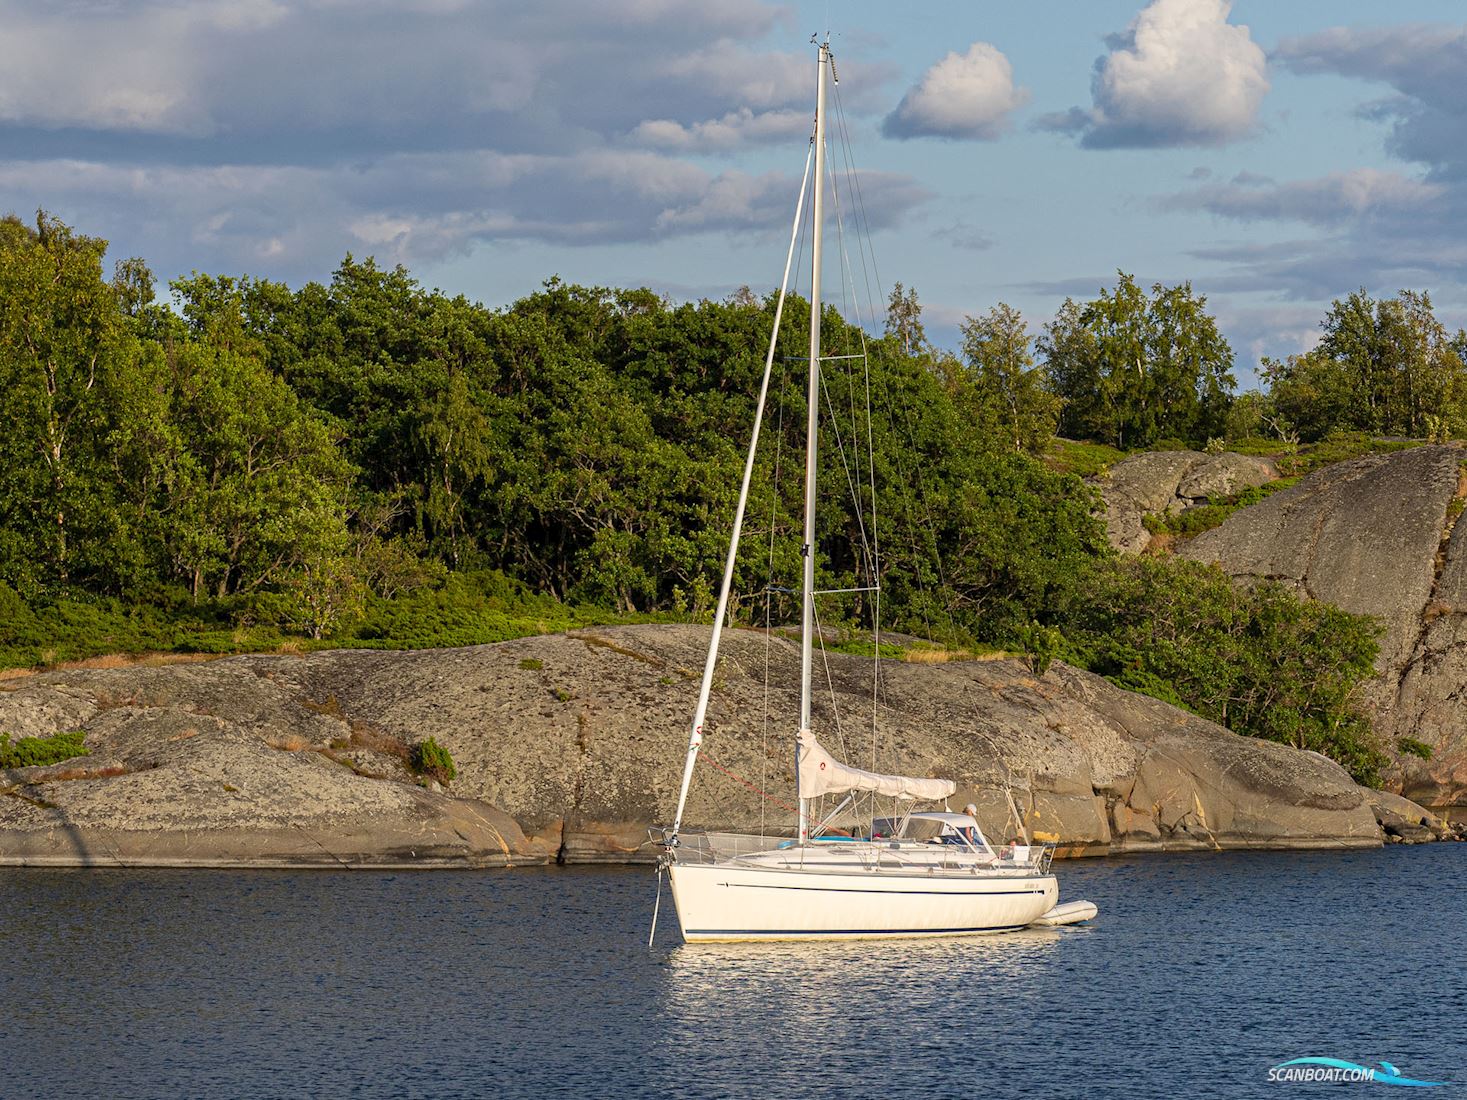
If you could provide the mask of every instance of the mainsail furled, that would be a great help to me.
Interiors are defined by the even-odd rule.
[[[811,799],[828,794],[838,794],[856,790],[907,800],[939,801],[953,795],[957,784],[947,779],[919,778],[880,774],[849,766],[837,760],[817,742],[811,730],[802,730],[799,735],[798,763],[799,795],[801,799]]]

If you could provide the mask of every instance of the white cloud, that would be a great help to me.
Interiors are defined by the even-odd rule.
[[[1384,28],[1335,28],[1312,35],[1282,41],[1274,54],[1280,63],[1300,74],[1332,74],[1388,84],[1396,95],[1366,106],[1361,112],[1368,117],[1393,124],[1389,148],[1400,157],[1432,165],[1436,172],[1467,178],[1467,150],[1461,138],[1467,118],[1467,27],[1410,24]]]
[[[419,264],[492,242],[531,240],[572,246],[639,242],[695,233],[784,231],[798,179],[743,170],[711,171],[693,158],[791,137],[797,146],[809,128],[815,57],[768,50],[764,39],[789,13],[761,0],[269,0],[0,0],[0,179],[1,213],[46,208],[92,234],[113,238],[119,253],[144,255],[162,272],[242,269],[270,277],[321,276],[348,249]],[[905,179],[886,195],[897,218],[925,197]],[[865,100],[848,95],[846,109],[861,119]],[[884,70],[868,66],[867,77],[879,84]]]
[[[154,244],[143,252],[163,270],[240,270],[279,277],[318,276],[348,250],[371,252],[391,262],[420,263],[464,253],[482,242],[532,239],[574,245],[608,244],[726,231],[745,233],[786,230],[799,177],[730,170],[715,174],[671,157],[636,151],[597,150],[560,156],[505,155],[488,152],[397,154],[365,166],[124,165],[72,160],[0,162],[0,194],[25,197],[21,210],[43,204],[90,232],[100,223],[127,226],[120,253],[136,252],[139,239]],[[928,196],[905,177],[875,173],[862,177],[863,191],[880,226],[891,224]]]
[[[1422,215],[1447,192],[1443,186],[1376,169],[1360,168],[1315,178],[1277,184],[1266,178],[1242,172],[1228,183],[1210,184],[1162,199],[1160,205],[1167,210],[1195,209],[1238,220],[1293,220],[1327,227],[1362,218],[1403,213]]]
[[[1248,27],[1229,24],[1230,0],[1153,0],[1136,18],[1125,33],[1110,39],[1110,52],[1098,60],[1092,83],[1093,107],[1048,116],[1039,123],[1044,128],[1079,134],[1083,146],[1094,148],[1222,145],[1245,136],[1254,129],[1260,105],[1269,88],[1265,53],[1252,41]]]
[[[658,149],[698,152],[722,152],[734,150],[743,146],[798,138],[812,128],[812,112],[792,109],[756,112],[745,106],[716,119],[684,124],[671,119],[644,120],[632,131],[630,138],[635,144]]]
[[[964,54],[950,53],[931,67],[917,84],[908,90],[896,109],[886,118],[882,130],[889,136],[900,138],[931,136],[959,139],[995,140],[1006,128],[1010,114],[1029,100],[1029,91],[1015,86],[1011,62],[997,49],[986,42],[974,42]]]

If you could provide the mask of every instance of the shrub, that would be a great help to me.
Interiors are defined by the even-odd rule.
[[[1407,736],[1398,737],[1396,744],[1399,751],[1403,753],[1415,756],[1423,760],[1431,760],[1434,754],[1432,747],[1421,740]]]
[[[1328,604],[1302,600],[1280,584],[1266,582],[1252,589],[1237,587],[1216,567],[1178,559],[1145,558],[1099,563],[1076,589],[1076,598],[1065,620],[1069,661],[1106,676],[1120,686],[1172,702],[1238,732],[1320,752],[1344,765],[1359,782],[1374,786],[1387,759],[1355,701],[1355,688],[1372,672],[1380,626],[1370,617],[1350,614]]]
[[[53,764],[61,761],[88,754],[84,744],[84,733],[80,731],[69,731],[42,738],[23,737],[12,743],[9,733],[0,733],[0,768],[15,768]]]
[[[1038,677],[1044,676],[1063,645],[1063,637],[1057,629],[1034,622],[1019,630],[1020,640],[1028,667]]]
[[[419,774],[424,775],[446,784],[456,778],[457,770],[448,749],[431,737],[413,744],[410,763],[413,770]]]

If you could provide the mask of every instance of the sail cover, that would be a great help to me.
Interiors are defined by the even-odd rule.
[[[858,790],[906,800],[937,801],[947,798],[955,792],[956,786],[951,780],[885,775],[851,767],[835,759],[818,743],[810,730],[802,730],[799,735],[798,769],[800,797],[806,799]]]

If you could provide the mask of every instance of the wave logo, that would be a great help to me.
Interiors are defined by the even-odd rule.
[[[1404,1076],[1391,1062],[1381,1061],[1378,1069],[1339,1059],[1324,1057],[1302,1057],[1269,1068],[1267,1075],[1268,1082],[1296,1082],[1371,1083],[1415,1087],[1436,1087],[1447,1083],[1414,1079]]]

